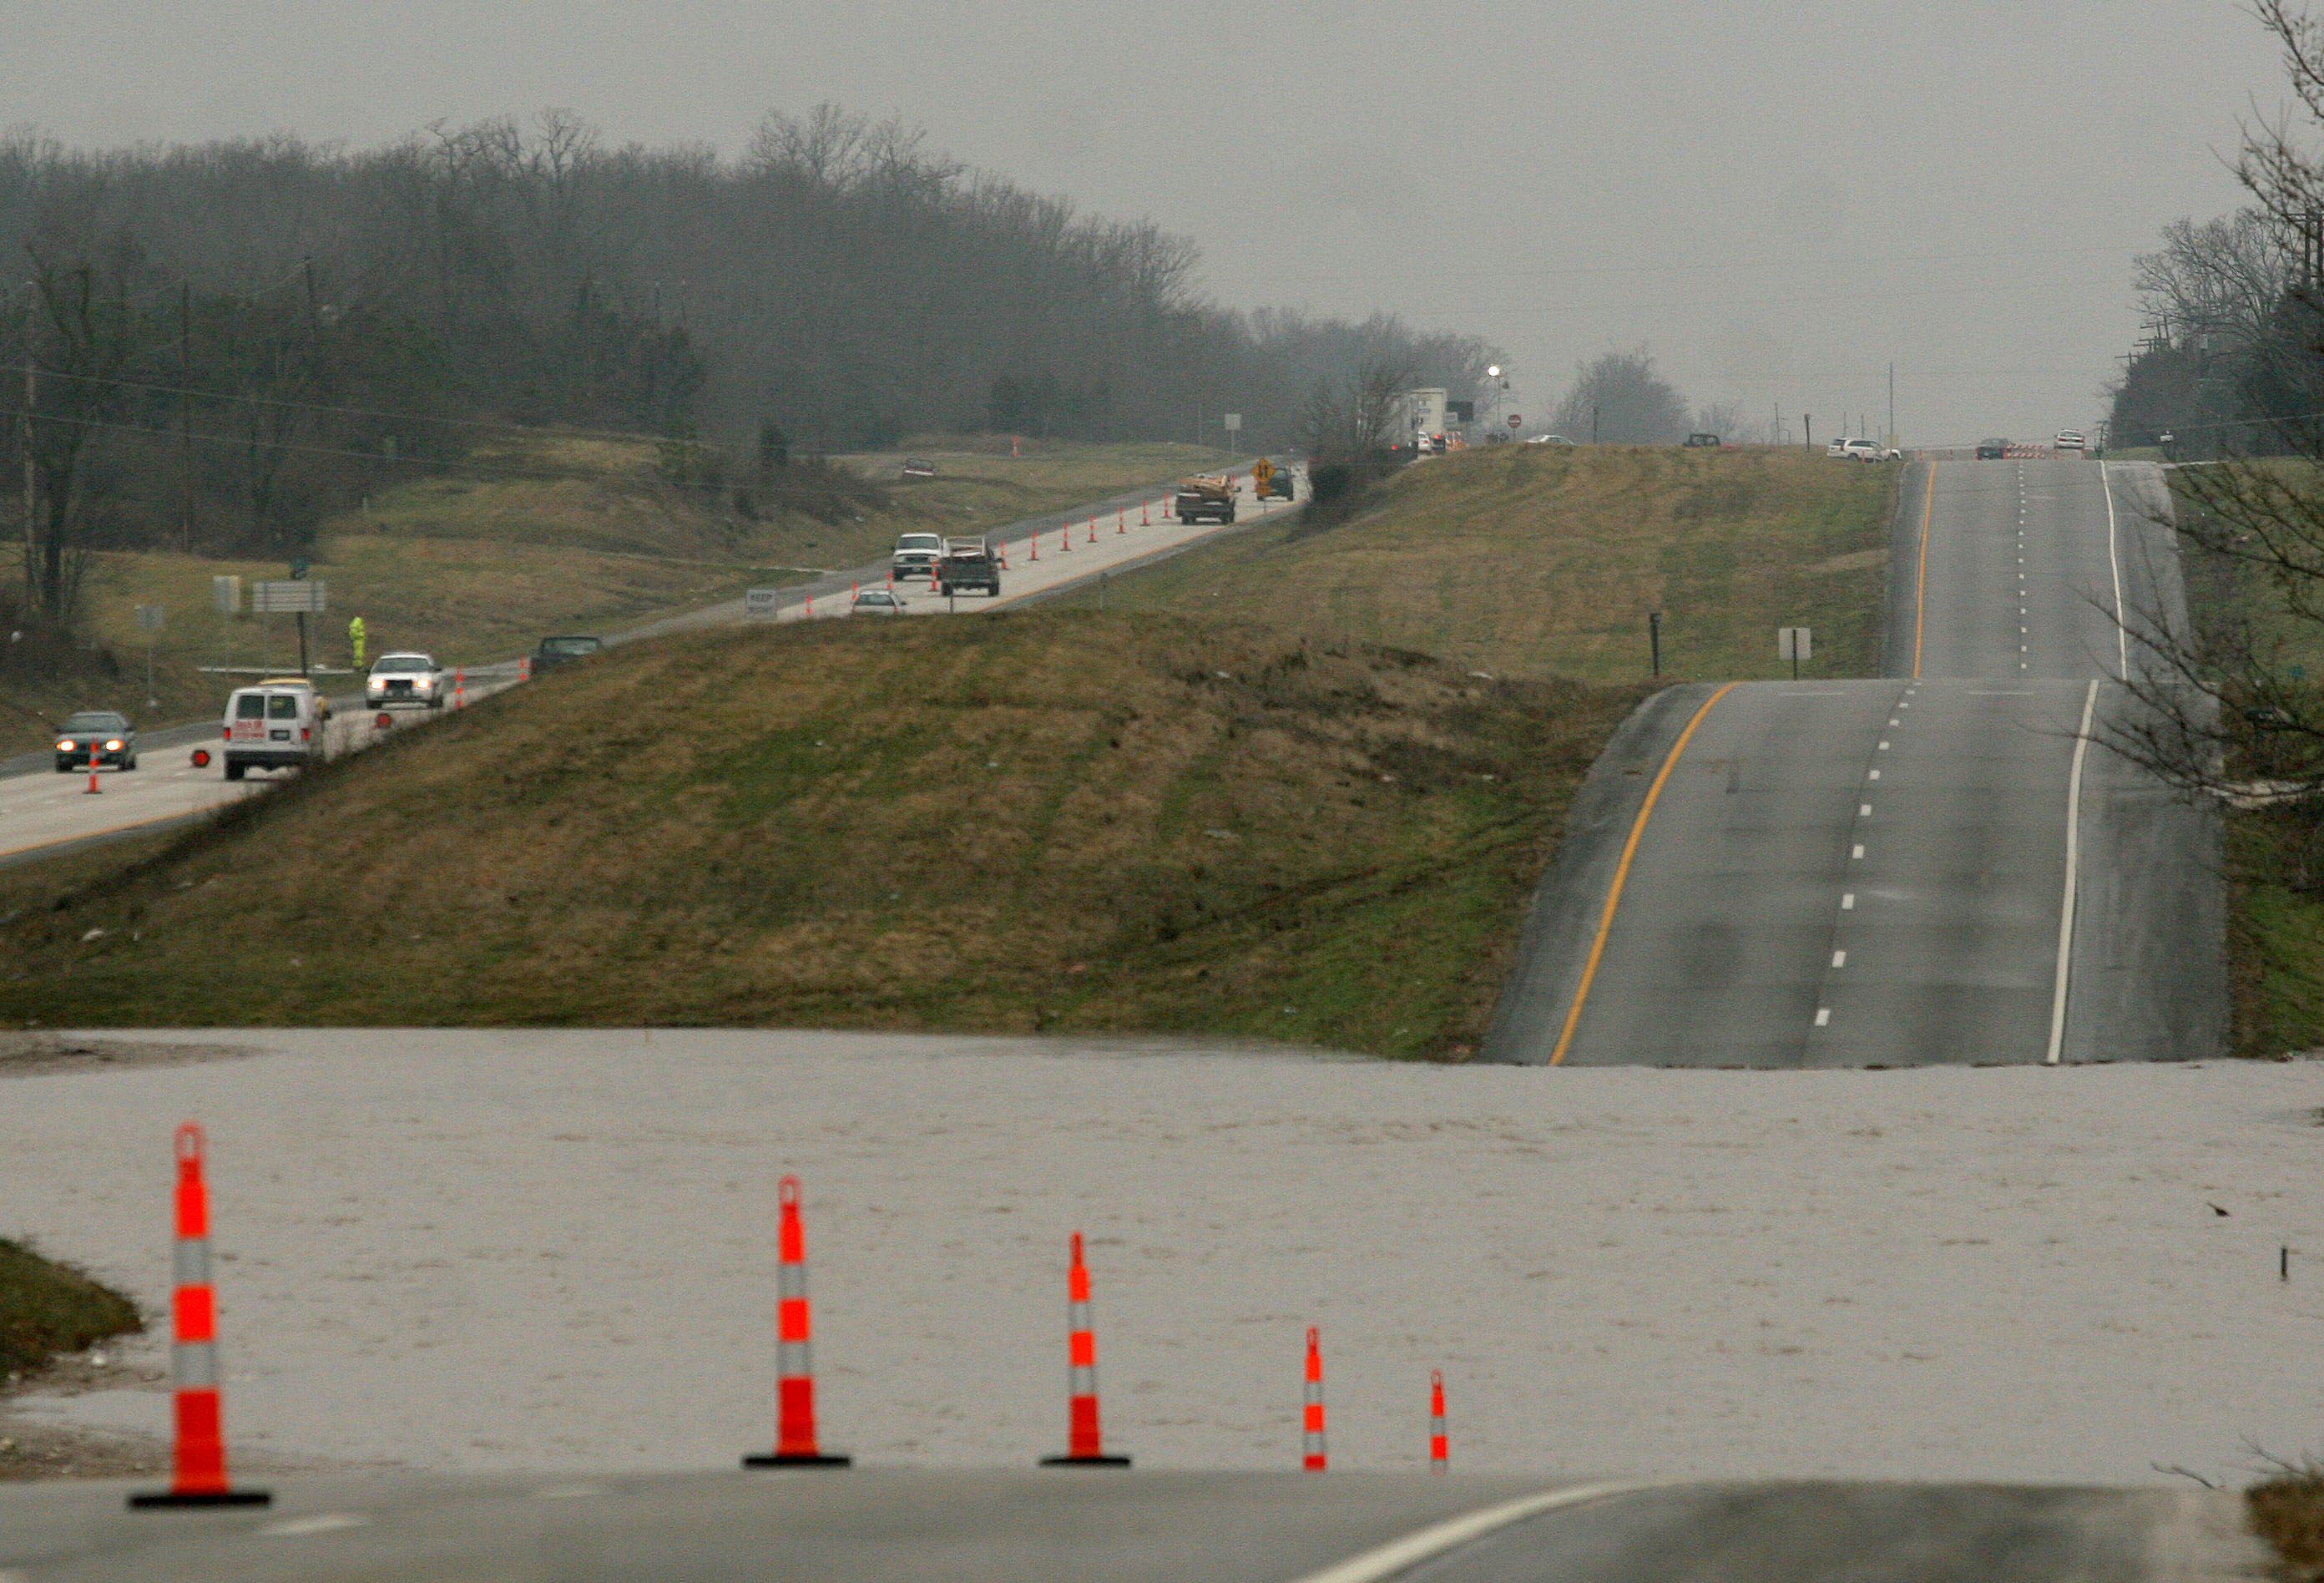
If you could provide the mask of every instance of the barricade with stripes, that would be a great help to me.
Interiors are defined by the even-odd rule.
[[[1318,1328],[1311,1327],[1307,1329],[1303,1404],[1303,1468],[1307,1471],[1326,1471],[1327,1462],[1323,1366]]]

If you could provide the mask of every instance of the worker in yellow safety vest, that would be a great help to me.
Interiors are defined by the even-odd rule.
[[[363,670],[365,662],[366,627],[362,617],[358,614],[349,622],[348,631],[354,669],[359,671]]]

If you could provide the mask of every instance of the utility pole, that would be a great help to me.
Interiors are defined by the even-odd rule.
[[[1660,679],[1660,631],[1662,614],[1659,610],[1650,612],[1649,625],[1652,673],[1654,678]]]
[[[1591,407],[1591,441],[1593,446],[1599,443],[1600,429],[1600,404],[1593,401]]]
[[[1803,448],[1812,449],[1812,414],[1803,413]]]
[[[1888,421],[1886,435],[1887,443],[1895,444],[1897,438],[1895,417],[1895,364],[1892,359],[1888,366]]]
[[[190,424],[191,376],[190,365],[190,282],[181,282],[180,314],[180,387],[179,407],[180,449],[180,495],[182,549],[190,554],[194,542],[194,487],[192,473],[192,440]]]
[[[21,424],[23,461],[23,554],[28,584],[32,584],[35,562],[37,491],[34,414],[37,403],[37,375],[33,347],[33,310],[36,288],[33,282],[26,282],[23,316],[24,392]]]

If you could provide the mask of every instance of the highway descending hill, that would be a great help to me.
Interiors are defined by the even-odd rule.
[[[2091,738],[2134,705],[2120,681],[2149,660],[2134,634],[2184,608],[2160,472],[2079,459],[1918,464],[1908,472],[1894,560],[1886,678],[1672,689],[1630,721],[1591,777],[1558,861],[1537,899],[1525,953],[1506,993],[1487,1053],[1514,1061],[1711,1066],[1847,1066],[2184,1058],[2215,1053],[2225,1032],[2223,921],[2214,826]]]

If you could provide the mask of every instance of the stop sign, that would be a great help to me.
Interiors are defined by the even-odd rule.
[[[1523,425],[1523,419],[1519,414],[1512,413],[1508,420],[1508,426],[1513,430],[1520,429]]]

